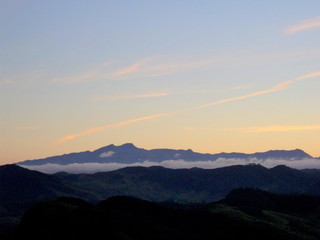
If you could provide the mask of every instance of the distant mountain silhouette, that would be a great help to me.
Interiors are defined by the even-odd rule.
[[[129,143],[119,146],[111,145],[92,151],[88,151],[76,153],[72,153],[59,156],[55,156],[42,159],[22,161],[18,164],[27,166],[42,165],[50,163],[64,165],[75,163],[124,163],[128,164],[133,163],[140,163],[145,161],[156,162],[160,162],[168,160],[177,160],[181,159],[187,161],[213,161],[220,158],[227,159],[257,159],[262,160],[271,159],[294,160],[310,159],[313,157],[299,149],[287,151],[288,150],[275,150],[264,152],[250,154],[238,153],[228,153],[210,154],[196,153],[191,150],[157,149],[148,150],[140,148],[138,148],[131,143]]]

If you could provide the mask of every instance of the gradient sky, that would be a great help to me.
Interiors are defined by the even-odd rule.
[[[106,145],[130,142],[141,148],[178,148],[210,153],[225,152],[244,152],[248,153],[273,149],[292,149],[299,148],[314,156],[320,156],[320,0],[273,0],[267,1],[245,0],[203,0],[199,1],[183,0],[136,1],[122,0],[107,1],[91,0],[50,1],[46,0],[0,0],[0,15],[0,164],[95,149]]]

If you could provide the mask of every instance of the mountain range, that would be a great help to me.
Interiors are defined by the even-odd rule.
[[[267,164],[272,167],[276,165],[296,162],[302,160],[312,160],[313,165],[317,165],[319,159],[314,158],[300,149],[290,150],[273,150],[265,152],[259,152],[250,154],[240,153],[229,153],[207,154],[194,152],[190,149],[186,150],[164,149],[156,149],[148,150],[137,147],[131,143],[127,143],[119,146],[109,145],[98,149],[94,151],[87,151],[67,154],[40,159],[23,161],[18,163],[18,165],[32,169],[49,173],[59,172],[57,171],[76,172],[76,173],[83,172],[90,173],[90,166],[96,166],[91,172],[113,170],[128,166],[134,166],[138,165],[145,166],[150,166],[155,165],[174,168],[189,168],[194,167],[213,168],[232,165],[252,163]],[[43,167],[47,165],[56,166],[53,170]],[[79,169],[81,164],[84,167],[80,170],[74,170],[76,166]]]

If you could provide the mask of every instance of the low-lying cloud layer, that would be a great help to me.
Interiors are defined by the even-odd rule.
[[[29,166],[19,165],[28,169],[50,174],[63,171],[70,173],[90,173],[111,171],[126,167],[131,167],[140,166],[144,167],[159,166],[172,169],[191,168],[198,167],[196,168],[211,169],[236,165],[259,164],[265,167],[270,168],[279,165],[285,165],[289,167],[298,169],[315,168],[320,168],[320,159],[289,160],[270,159],[264,160],[260,160],[255,158],[249,159],[230,159],[220,158],[214,161],[201,161],[191,162],[183,160],[167,160],[159,163],[155,162],[146,161],[139,163],[126,164],[120,163],[85,163],[79,164],[77,163],[65,165],[53,164],[49,164],[34,166]]]

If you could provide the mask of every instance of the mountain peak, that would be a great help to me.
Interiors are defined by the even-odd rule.
[[[118,145],[119,146],[112,144],[108,145],[104,147],[98,149],[93,152],[98,152],[111,150],[113,151],[117,149],[137,149],[137,147],[132,143],[124,143],[126,144]]]
[[[113,144],[109,144],[111,145],[108,145],[104,147],[102,147],[98,149],[93,151],[94,152],[99,152],[108,150],[116,148],[117,147]]]
[[[30,171],[28,170],[27,170],[24,168],[14,164],[8,164],[0,166],[0,173],[5,172],[9,173],[17,171]]]
[[[138,148],[132,143],[125,143],[125,144],[118,146],[121,148]]]
[[[271,150],[266,152],[258,153],[254,154],[258,156],[264,155],[268,155],[270,158],[283,159],[287,159],[300,160],[308,158],[313,158],[313,157],[302,150],[300,149],[296,149],[292,150]]]
[[[306,154],[303,150],[299,149],[296,149],[292,150],[293,152]]]

